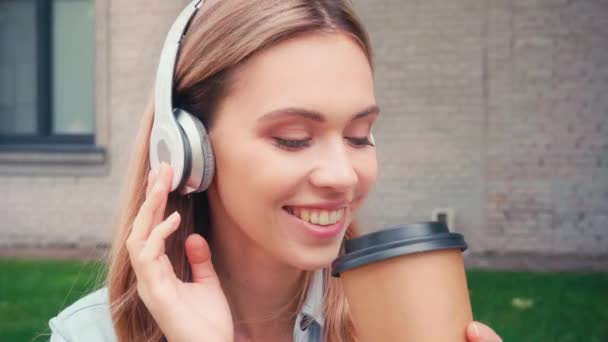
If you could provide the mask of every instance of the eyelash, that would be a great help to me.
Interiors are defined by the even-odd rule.
[[[275,140],[280,148],[292,151],[301,149],[310,146],[311,138],[303,139],[285,139],[274,137]],[[354,147],[359,148],[363,148],[366,146],[375,146],[371,142],[367,137],[362,138],[352,137],[345,137],[345,139],[349,140]]]

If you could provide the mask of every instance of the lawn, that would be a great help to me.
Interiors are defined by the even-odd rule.
[[[475,319],[491,325],[506,341],[532,341],[536,342],[553,341],[567,342],[571,341],[608,342],[608,273],[554,273],[502,272],[471,270],[467,272]],[[100,276],[103,272],[104,264],[72,261],[34,261],[7,259],[0,259],[0,341],[48,341],[48,330],[47,321],[61,309],[100,284]]]

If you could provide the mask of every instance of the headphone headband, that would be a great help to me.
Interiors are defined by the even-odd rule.
[[[182,39],[191,21],[195,14],[202,5],[205,0],[194,0],[181,12],[171,27],[168,33],[163,46],[160,58],[159,67],[157,71],[155,90],[155,110],[154,121],[163,121],[165,122],[174,121],[172,97],[174,81],[175,66]]]
[[[171,26],[165,40],[161,54],[156,76],[155,91],[154,120],[150,136],[149,157],[151,169],[158,170],[162,162],[168,163],[173,169],[173,175],[171,183],[171,191],[179,189],[182,194],[204,191],[209,185],[213,177],[214,169],[214,157],[206,129],[199,119],[182,108],[173,107],[174,73],[181,43],[184,36],[192,19],[204,1],[200,0],[193,0],[181,12]]]

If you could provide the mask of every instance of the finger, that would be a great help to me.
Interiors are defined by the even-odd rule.
[[[164,162],[161,165],[161,169],[158,176],[158,183],[162,183],[163,196],[160,202],[153,215],[153,219],[152,224],[155,225],[159,224],[164,218],[167,201],[172,179],[172,167]]]
[[[133,240],[137,246],[137,242],[145,241],[148,237],[153,226],[159,224],[162,219],[162,213],[160,219],[156,221],[156,217],[155,216],[163,202],[163,200],[166,204],[167,191],[164,187],[163,182],[159,179],[153,186],[148,197],[141,206],[137,215],[134,220],[132,231],[129,237],[129,240]],[[163,167],[161,165],[161,174],[157,177],[161,177]],[[164,213],[164,204],[162,210]]]
[[[169,217],[154,228],[142,249],[139,260],[144,262],[156,260],[165,253],[165,239],[169,236],[179,227],[180,219],[180,214],[176,211],[169,216]]]
[[[136,257],[132,258],[132,262],[137,278],[141,280],[143,284],[157,284],[168,275],[171,274],[172,267],[167,267],[167,263],[171,266],[165,251],[165,247],[164,243],[166,238],[179,227],[179,215],[174,213],[154,229],[148,240],[143,245],[140,252]]]
[[[475,321],[470,323],[467,328],[467,336],[469,342],[502,342],[502,340],[491,328],[484,324],[480,322]]]
[[[174,269],[169,258],[166,253],[160,256],[161,269],[162,267],[161,274],[166,275],[173,274],[176,278]]]
[[[192,281],[196,283],[200,283],[209,279],[210,278],[218,278],[212,264],[209,246],[205,239],[200,234],[192,234],[186,239],[185,246],[186,252],[192,271]]]
[[[148,198],[151,190],[155,182],[157,177],[157,173],[156,170],[150,170],[150,171],[148,174],[147,184],[146,189],[145,198]]]

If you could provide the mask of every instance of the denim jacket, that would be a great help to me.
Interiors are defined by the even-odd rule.
[[[117,338],[115,334],[110,314],[107,288],[104,287],[87,295],[70,305],[49,321],[51,332],[50,342],[116,342]],[[322,312],[323,278],[322,269],[314,272],[302,309],[297,316],[293,331],[293,342],[323,342],[323,335],[324,317]]]

